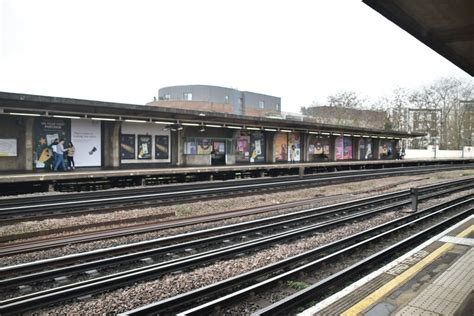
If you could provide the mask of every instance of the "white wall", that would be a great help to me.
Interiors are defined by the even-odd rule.
[[[467,146],[463,148],[463,157],[466,158],[474,158],[474,147],[470,146]]]
[[[405,152],[405,159],[427,159],[434,158],[434,153],[431,149],[431,151],[429,151],[426,149],[406,149]]]
[[[462,150],[438,150],[436,154],[436,158],[462,158]]]
[[[428,149],[405,149],[405,159],[433,159],[435,158],[440,159],[459,158],[457,159],[464,158],[474,158],[474,147],[464,147],[463,150],[439,150],[439,146],[428,146]]]

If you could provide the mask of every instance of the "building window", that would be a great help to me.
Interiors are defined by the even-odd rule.
[[[225,97],[225,103],[228,104],[229,102],[229,97],[227,94]]]
[[[279,111],[279,104],[275,104],[277,105],[275,106],[277,111]]]
[[[184,93],[184,100],[191,101],[192,99],[192,93]]]
[[[259,108],[263,109],[265,106],[265,105],[264,101],[259,101]]]
[[[170,100],[171,99],[171,95],[169,94],[165,94],[164,99],[165,100]]]

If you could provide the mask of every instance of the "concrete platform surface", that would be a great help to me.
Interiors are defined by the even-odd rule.
[[[319,315],[342,315],[346,316],[355,315],[378,316],[393,315],[397,316],[418,315],[474,315],[474,215],[469,217],[392,262],[301,313],[300,316]]]
[[[19,172],[12,172],[0,174],[0,183],[12,183],[31,182],[54,181],[80,179],[94,179],[116,177],[141,176],[166,175],[208,173],[230,172],[241,171],[260,171],[280,169],[297,169],[304,173],[304,168],[335,168],[339,167],[345,169],[352,167],[357,170],[366,166],[381,165],[376,168],[383,168],[383,166],[400,165],[412,166],[430,164],[469,163],[474,162],[472,159],[408,159],[406,160],[386,160],[352,161],[314,162],[292,163],[256,164],[248,164],[217,166],[172,167],[163,167],[155,168],[151,167],[135,168],[128,168],[124,165],[121,169],[79,168],[74,171],[62,171],[56,172],[39,170]]]

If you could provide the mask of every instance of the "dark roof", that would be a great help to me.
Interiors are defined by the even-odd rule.
[[[364,0],[362,1],[381,14],[447,59],[472,76],[474,76],[474,0],[457,0],[453,1],[439,0]]]
[[[308,130],[327,132],[339,132],[343,133],[381,135],[391,137],[413,137],[424,136],[424,133],[414,133],[363,128],[323,124],[307,121],[248,116],[224,113],[199,111],[151,106],[132,104],[107,102],[35,95],[0,92],[0,112],[24,111],[34,113],[48,114],[79,115],[91,117],[96,116],[109,116],[122,119],[127,118],[181,121],[244,125],[253,126],[259,126],[299,130],[303,131]]]

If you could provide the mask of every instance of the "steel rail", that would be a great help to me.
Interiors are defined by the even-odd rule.
[[[167,226],[159,223],[143,226],[122,228],[100,232],[85,233],[66,237],[58,237],[51,240],[44,240],[21,243],[16,243],[0,247],[0,257],[10,255],[27,252],[42,250],[63,245],[68,245],[81,242],[87,242],[109,238],[113,238],[122,237],[134,234],[145,233],[167,228],[178,227],[181,225],[173,225]],[[366,201],[376,202],[377,198],[382,200],[390,196],[400,199],[408,196],[409,190],[402,190],[381,195],[374,197],[369,197],[313,209],[309,209],[308,211],[322,210],[340,206],[342,207],[350,205],[356,206],[359,203],[366,203]],[[458,184],[467,184],[472,186],[474,178],[465,178],[467,179],[456,180],[423,186],[419,188],[421,194],[426,194],[427,191],[437,189],[443,189],[447,186],[454,186]],[[272,221],[279,217],[269,217],[266,219],[260,219],[254,222],[260,224]],[[280,215],[281,218],[287,219],[298,216],[299,212],[292,212],[294,213]],[[234,227],[231,225],[221,229],[222,231]],[[209,232],[215,232],[221,228],[212,228]],[[193,224],[193,222],[183,222],[182,225],[188,225]],[[186,234],[191,237],[196,236],[194,232]],[[252,221],[249,222],[238,224],[243,225],[252,224]],[[198,223],[203,222],[199,218]],[[208,221],[212,221],[211,217]]]
[[[368,199],[363,203],[358,202],[343,207],[339,206],[315,208],[297,212],[300,217],[296,217],[286,214],[265,219],[225,226],[214,229],[194,232],[192,240],[174,244],[168,244],[173,241],[180,242],[183,238],[190,239],[189,234],[185,234],[154,240],[152,244],[156,246],[163,242],[161,247],[122,255],[60,268],[52,269],[51,266],[71,262],[84,261],[92,256],[96,256],[97,252],[93,251],[76,255],[36,261],[31,263],[5,267],[0,268],[0,272],[5,275],[9,272],[14,272],[22,274],[29,270],[48,267],[50,270],[0,280],[0,287],[4,288],[27,284],[35,281],[53,278],[57,276],[67,275],[114,264],[119,264],[170,252],[191,247],[197,247],[202,244],[207,245],[239,236],[265,232],[269,230],[272,234],[277,229],[286,229],[299,224],[309,225],[308,222],[323,218],[328,218],[332,220],[331,216],[335,216],[341,213],[345,214],[372,206],[376,203],[384,201],[379,197],[372,199]],[[356,214],[372,214],[398,208],[409,203],[404,201],[394,203]],[[109,256],[115,253],[115,247],[111,249],[103,249],[98,253]],[[384,197],[387,203],[392,201],[395,195]],[[208,237],[202,237],[209,235],[209,231],[215,233],[228,232]],[[120,252],[127,248],[131,251],[134,245],[119,248]],[[137,243],[136,247],[143,247],[143,243]],[[232,231],[237,228],[241,230]]]
[[[185,222],[178,225],[164,226],[159,223],[136,228],[131,227],[124,229],[113,230],[104,232],[99,236],[97,232],[88,233],[84,234],[55,238],[51,241],[37,241],[18,244],[12,244],[0,247],[0,257],[10,255],[32,251],[44,250],[44,249],[81,242],[88,242],[108,238],[116,238],[135,234],[151,232],[160,229],[178,227],[203,222],[198,219],[199,221]],[[317,208],[313,208],[307,211],[314,211],[334,208],[335,207],[341,207],[350,206],[354,207],[367,201],[376,202],[387,197],[400,198],[407,195],[408,191],[398,191],[393,193],[389,193],[375,197],[370,197]],[[283,214],[278,217],[270,217],[243,223],[226,226],[225,228],[219,227],[203,231],[210,232],[223,231],[227,229],[255,223],[255,225],[273,221],[277,218],[287,219],[300,215],[299,211],[288,214]],[[179,237],[191,238],[196,236],[196,232],[192,232]],[[220,220],[220,217],[215,220]]]
[[[194,196],[243,193],[258,190],[276,190],[280,188],[284,188],[308,185],[324,181],[328,181],[332,183],[355,181],[386,176],[412,174],[422,174],[436,171],[473,168],[474,164],[467,164],[458,166],[438,167],[417,168],[413,170],[407,170],[403,168],[378,171],[368,170],[355,173],[343,172],[336,174],[299,177],[288,177],[283,180],[277,178],[268,180],[266,179],[254,182],[251,181],[243,183],[224,183],[212,183],[206,188],[193,186],[192,188],[174,190],[160,189],[160,192],[153,192],[141,194],[124,195],[108,197],[105,192],[99,197],[94,197],[90,199],[78,199],[77,193],[74,199],[69,200],[65,197],[58,201],[60,196],[49,197],[46,201],[39,199],[31,201],[26,204],[8,205],[4,207],[0,207],[0,216],[5,217],[9,217],[21,214],[28,214],[32,213],[39,214],[68,210],[66,213],[76,210],[83,210],[88,208],[97,207],[102,208],[106,205],[123,205],[129,203],[136,205],[137,201],[144,202],[156,201],[160,199],[173,199],[187,198]],[[52,198],[54,202],[50,202]]]
[[[434,234],[445,228],[454,224],[473,213],[473,207],[463,213],[451,217],[440,223],[434,225],[393,245],[374,254],[345,269],[342,270],[298,292],[275,303],[262,309],[256,311],[252,316],[279,315],[288,315],[296,308],[307,304],[323,293],[328,294],[336,286],[342,285],[352,279],[357,279],[360,274],[371,271],[367,268],[382,262],[386,262],[387,258],[393,258],[400,252],[414,245],[421,243]],[[190,315],[188,312],[181,315]]]
[[[316,224],[309,227],[297,229],[290,233],[286,232],[267,237],[260,238],[259,240],[247,242],[222,248],[215,251],[211,251],[168,262],[153,265],[94,279],[30,294],[0,302],[0,312],[6,313],[15,312],[15,313],[30,309],[33,306],[37,307],[55,302],[64,300],[86,294],[93,294],[107,290],[113,289],[129,283],[156,277],[172,271],[186,269],[196,264],[200,265],[214,260],[232,256],[236,254],[260,248],[272,243],[298,236],[304,233],[308,233],[321,228],[325,224]],[[349,215],[346,220],[353,220],[364,215]],[[337,221],[332,220],[325,227],[338,225]]]
[[[471,194],[468,199],[459,198],[421,211],[380,225],[352,236],[327,244],[306,252],[269,265],[219,282],[150,304],[146,305],[120,315],[128,315],[175,314],[198,302],[206,302],[201,305],[188,310],[189,314],[206,314],[215,309],[216,306],[227,306],[239,299],[257,291],[259,287],[268,287],[274,285],[286,277],[303,272],[305,269],[312,268],[336,256],[360,247],[364,247],[371,241],[385,238],[389,234],[394,233],[419,222],[445,213],[450,209],[472,204],[474,200]],[[465,215],[472,213],[472,208],[470,208]],[[259,282],[263,278],[267,278],[266,280]],[[220,297],[212,300],[216,295]],[[232,291],[237,288],[237,291]]]
[[[90,295],[117,288],[121,286],[159,276],[173,271],[186,269],[232,256],[236,254],[261,248],[269,245],[301,234],[310,232],[318,229],[331,227],[347,221],[354,220],[358,217],[366,216],[368,214],[348,215],[344,221],[339,221],[331,220],[327,223],[313,225],[304,229],[296,229],[290,233],[285,232],[270,236],[263,237],[258,239],[209,251],[203,253],[192,255],[186,257],[135,269],[72,284],[62,286],[29,294],[5,300],[0,302],[0,312],[2,315],[12,313],[17,313],[42,306],[76,297],[82,295]]]
[[[324,196],[289,202],[285,202],[274,205],[270,205],[256,208],[236,209],[227,211],[215,212],[210,214],[198,215],[180,218],[176,218],[161,220],[159,222],[132,224],[125,227],[111,228],[104,230],[94,232],[114,232],[134,230],[139,228],[152,227],[163,229],[183,226],[228,219],[236,217],[252,215],[279,210],[285,207],[290,208],[308,205],[314,203],[333,200],[344,197],[348,197],[351,195],[347,193],[345,194],[339,194]],[[60,233],[74,229],[80,229],[82,225],[72,227],[51,229],[44,231],[27,232],[25,233],[0,236],[0,242],[16,241],[23,239],[44,236],[44,232],[51,234]],[[74,233],[73,236],[86,236],[91,232]],[[100,222],[98,226],[103,226],[111,222]],[[62,240],[65,236],[55,238]],[[86,224],[87,228],[92,226]],[[54,238],[48,238],[49,241]],[[140,219],[144,217],[137,217]],[[123,222],[126,220],[120,220]],[[167,216],[161,217],[166,218]]]

